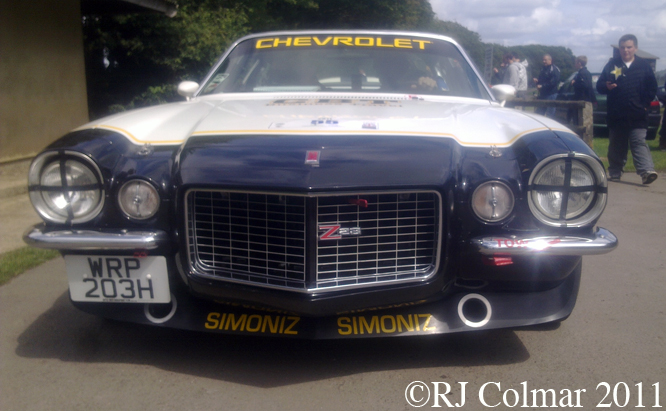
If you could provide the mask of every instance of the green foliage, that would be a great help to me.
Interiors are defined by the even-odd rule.
[[[656,139],[646,141],[650,150],[655,167],[655,170],[659,172],[666,172],[666,151],[661,151],[658,149],[659,143],[659,135]],[[608,138],[594,138],[593,144],[595,152],[601,159],[606,169],[607,169],[609,164],[607,159],[608,147]],[[624,169],[625,172],[636,172],[633,162],[633,158],[630,151],[629,152],[627,162]]]
[[[470,30],[455,22],[435,20],[429,0],[178,0],[178,13],[173,19],[156,13],[122,15],[84,16],[83,23],[90,118],[94,119],[115,112],[178,100],[176,85],[183,80],[200,81],[215,61],[234,40],[249,33],[272,30],[307,29],[392,29],[430,32],[450,36],[462,46],[482,73],[484,69],[486,49],[490,46],[482,42],[479,34]],[[509,50],[517,52],[530,62],[529,75],[536,76],[540,70],[542,54],[549,52],[562,72],[563,79],[573,72],[573,54],[566,48],[535,45],[509,48],[493,44],[493,67],[499,66],[503,55]]]
[[[310,15],[316,12],[319,6],[317,0],[207,0],[216,4],[223,3],[224,7],[236,9],[240,13],[247,16],[244,26],[248,32],[257,32],[273,30],[293,29],[304,28],[298,26],[304,15]]]
[[[450,37],[457,41],[464,49],[475,64],[482,71],[484,67],[486,45],[481,40],[479,34],[468,29],[456,22],[448,21],[434,20],[428,28],[429,32],[445,35]]]
[[[59,252],[52,250],[46,250],[29,247],[26,246],[6,253],[0,254],[0,285],[5,284],[16,276],[27,270],[59,256]]]
[[[176,93],[176,86],[171,84],[165,84],[157,86],[149,86],[147,90],[132,98],[132,99],[127,105],[113,104],[108,107],[109,114],[121,112],[137,108],[163,104],[173,100]]]
[[[111,16],[84,16],[84,30],[90,117],[95,118],[114,112],[177,100],[175,85],[182,80],[200,81],[215,61],[232,41],[248,33],[279,29],[350,28],[399,29],[412,30],[430,25],[434,15],[428,0],[178,0],[179,9],[174,19],[152,13]],[[103,63],[106,57],[108,66]]]
[[[112,16],[84,16],[84,29],[90,115],[94,118],[108,113],[108,107],[114,104],[130,108],[176,100],[175,84],[184,79],[201,79],[215,60],[234,39],[249,32],[247,25],[248,16],[242,9],[222,7],[222,3],[214,1],[202,2],[191,1],[179,1],[180,8],[176,17],[170,19],[158,14],[140,14]],[[105,56],[108,61],[108,68],[104,64]]]
[[[296,26],[300,28],[308,28],[331,29],[335,28],[360,29],[384,29],[415,30],[421,27],[425,27],[432,21],[434,14],[428,0],[318,0],[318,7],[305,14],[301,15]]]

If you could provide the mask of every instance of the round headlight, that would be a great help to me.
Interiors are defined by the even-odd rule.
[[[601,165],[591,157],[577,154],[571,156],[561,155],[545,160],[536,167],[530,179],[529,206],[535,216],[541,221],[549,225],[558,226],[581,226],[589,223],[598,217],[605,207],[606,199],[605,174]]]
[[[482,184],[475,189],[472,198],[472,207],[476,215],[481,219],[488,222],[497,222],[503,220],[512,212],[514,205],[514,197],[512,192],[506,184],[496,181],[490,181]]]
[[[129,217],[134,219],[143,220],[147,219],[155,215],[159,208],[160,198],[156,189],[149,183],[139,179],[126,182],[119,191],[118,198],[119,205],[122,211]]]
[[[98,168],[83,154],[66,152],[64,156],[48,153],[36,158],[31,167],[29,179],[31,201],[40,215],[50,221],[60,223],[80,223],[88,221],[97,216],[103,205],[104,198],[101,182],[101,175]]]

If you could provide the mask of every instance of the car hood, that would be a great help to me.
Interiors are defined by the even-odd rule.
[[[237,135],[384,135],[417,136],[451,139],[464,146],[507,146],[526,135],[545,130],[570,131],[558,123],[547,118],[501,107],[488,101],[476,99],[402,95],[336,94],[326,95],[310,93],[288,94],[268,94],[230,94],[199,97],[187,102],[169,104],[131,111],[100,119],[87,124],[79,129],[103,128],[118,132],[135,144],[172,145],[207,136]]]

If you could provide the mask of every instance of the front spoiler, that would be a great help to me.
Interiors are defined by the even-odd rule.
[[[323,317],[305,317],[292,313],[276,310],[263,310],[257,307],[234,303],[211,302],[197,299],[183,289],[172,290],[172,303],[159,305],[141,304],[87,303],[73,302],[76,307],[92,314],[112,319],[172,328],[228,334],[316,339],[329,339],[387,337],[441,334],[468,331],[519,327],[551,322],[566,319],[574,308],[580,283],[581,265],[580,263],[567,279],[551,290],[532,292],[466,292],[460,289],[441,300],[433,302],[400,304],[394,307],[362,310]],[[462,303],[470,300],[487,302],[490,309],[478,318],[471,317],[470,313],[462,309]]]

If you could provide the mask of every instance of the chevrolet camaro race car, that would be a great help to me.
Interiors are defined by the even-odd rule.
[[[603,164],[580,138],[554,120],[502,107],[514,90],[509,86],[487,87],[459,44],[443,36],[402,32],[320,31],[263,33],[242,38],[232,45],[201,83],[181,82],[179,92],[187,101],[126,112],[93,121],[55,141],[33,160],[29,174],[29,197],[44,222],[29,229],[23,238],[33,246],[60,250],[65,259],[71,302],[82,311],[108,318],[167,327],[224,333],[307,338],[348,338],[417,335],[524,326],[561,321],[572,313],[579,287],[582,255],[607,253],[618,245],[613,233],[595,226],[607,202],[607,183]]]

